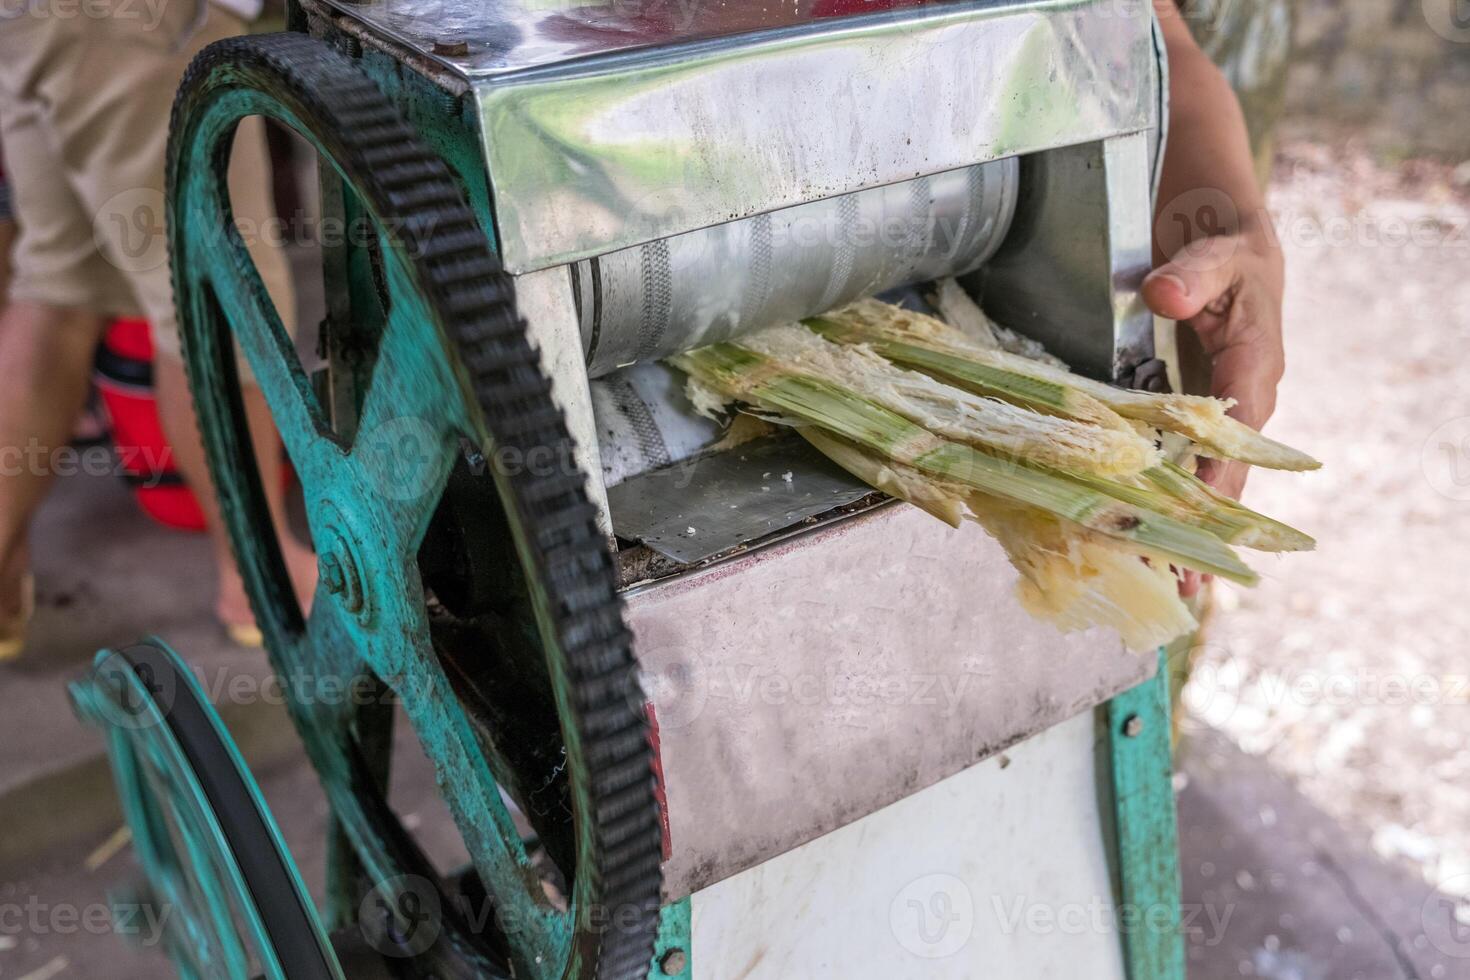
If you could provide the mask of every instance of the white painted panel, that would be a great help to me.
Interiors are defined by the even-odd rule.
[[[1103,811],[1109,795],[1099,791],[1098,738],[1093,711],[1087,711],[1007,751],[842,828],[692,895],[692,950],[695,980],[911,980],[1047,980],[1051,979],[1124,980],[1121,940],[1111,916],[1115,905]]]

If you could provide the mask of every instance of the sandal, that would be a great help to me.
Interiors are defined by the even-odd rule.
[[[25,573],[21,581],[21,601],[19,613],[7,620],[0,620],[0,663],[18,658],[25,646],[30,622],[35,610],[35,586],[33,574]]]
[[[239,646],[252,649],[263,647],[263,634],[255,623],[240,624],[222,623],[229,640]]]

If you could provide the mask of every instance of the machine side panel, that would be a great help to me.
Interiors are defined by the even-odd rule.
[[[518,274],[793,205],[1010,156],[1145,130],[1157,124],[1157,93],[1138,80],[1154,78],[1151,24],[1146,4],[1134,16],[1093,0],[1067,0],[1041,5],[959,4],[919,18],[859,18],[808,25],[798,32],[730,38],[475,80],[505,268]]]
[[[1064,635],[1025,614],[1013,594],[1016,576],[998,545],[974,525],[953,531],[912,507],[889,507],[688,577],[630,594],[627,614],[658,722],[668,804],[672,856],[665,864],[666,898],[678,898],[851,822],[976,763],[1151,676],[1155,663],[1124,650],[1116,636],[1098,631]]]

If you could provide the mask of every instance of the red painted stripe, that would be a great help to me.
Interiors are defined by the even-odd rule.
[[[662,859],[666,862],[671,859],[672,851],[670,821],[662,761],[659,725],[654,704],[646,701],[646,710],[649,722],[649,739],[653,754],[653,769],[655,780],[655,796],[660,810],[661,842]]]

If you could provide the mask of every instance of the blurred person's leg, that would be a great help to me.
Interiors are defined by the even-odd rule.
[[[11,260],[12,250],[18,234],[17,226],[12,217],[0,217],[0,308],[8,301],[12,265]]]
[[[185,1],[156,8],[157,19],[140,18],[137,6],[119,6],[112,17],[17,18],[0,31],[0,137],[10,154],[21,226],[13,300],[56,309],[85,309],[101,314],[146,315],[153,324],[165,394],[165,424],[196,493],[208,502],[212,496],[192,414],[177,382],[177,342],[163,228],[164,161],[170,105],[179,79],[194,54],[209,42],[244,31],[243,22],[215,8]],[[57,359],[55,370],[76,375],[15,419],[1,445],[25,445],[70,424],[80,403],[99,326],[94,324],[87,337],[37,339],[32,331],[5,345],[17,348],[4,370],[7,381],[35,367],[33,346],[60,345],[72,356]],[[18,541],[45,487],[25,485],[0,498],[0,528],[19,528],[10,536]],[[217,520],[211,526],[222,590],[234,626],[250,624],[238,614],[240,586]],[[292,568],[315,582],[310,552],[284,534]],[[20,547],[0,538],[0,570],[20,564]],[[280,480],[265,483],[280,514]],[[35,398],[34,385],[16,384],[17,397]],[[279,451],[261,453],[268,469]],[[289,295],[282,303],[283,314],[291,314]]]
[[[174,464],[197,494],[213,536],[219,580],[216,614],[237,640],[249,642],[255,621],[224,530],[198,431],[180,354],[176,327],[166,332],[160,327],[155,330],[157,351],[155,377],[160,415],[174,453]],[[258,117],[243,120],[236,134],[228,176],[231,203],[237,226],[285,327],[294,334],[295,298],[270,191],[270,161],[264,121]],[[284,558],[305,607],[316,584],[315,553],[296,539],[287,526],[281,445],[260,388],[247,383],[242,392],[263,489],[275,520]],[[242,358],[241,378],[250,378]]]
[[[174,453],[175,465],[200,501],[212,540],[217,578],[216,613],[233,638],[246,644],[260,641],[218,507],[200,439],[181,359],[172,293],[162,240],[150,244],[157,249],[156,266],[134,271],[130,280],[153,327],[156,391],[161,422]],[[136,133],[146,129],[151,146],[130,152],[119,144],[113,158],[135,161],[126,167],[134,184],[156,187],[161,202],[168,116],[178,78],[194,55],[209,43],[245,32],[245,23],[211,6],[206,20],[175,55],[150,59],[145,66],[129,66],[130,85],[149,94],[131,99],[127,110],[133,121],[113,120],[108,128],[120,138],[137,140]],[[294,329],[294,295],[269,196],[269,159],[263,119],[245,119],[237,130],[228,177],[232,207],[238,228],[288,330]],[[286,563],[304,601],[315,590],[316,556],[288,530],[280,444],[259,390],[250,382],[244,392],[262,483],[271,510]],[[126,212],[100,224],[108,251],[122,260],[139,245],[129,237],[144,221]],[[105,213],[109,201],[128,196],[118,172],[89,174],[86,195]],[[251,379],[242,362],[242,378]]]
[[[0,308],[7,302],[12,272],[12,252],[18,232],[13,209],[13,201],[8,177],[3,171],[3,147],[0,147]]]
[[[71,427],[87,395],[94,350],[104,324],[103,311],[135,307],[121,274],[97,254],[88,213],[67,179],[47,117],[49,100],[57,94],[43,85],[36,70],[40,50],[52,47],[68,32],[57,19],[24,17],[5,24],[0,34],[0,144],[6,148],[6,172],[20,233],[9,253],[12,276],[0,317],[0,465],[0,657],[15,656],[23,643],[29,610],[28,525],[49,484],[53,452],[68,444]]]
[[[9,301],[13,271],[14,251],[19,234],[10,175],[7,171],[2,144],[0,146],[0,312],[4,312]],[[80,437],[91,438],[105,434],[105,426],[99,422],[83,429],[84,421],[79,421],[71,434],[74,442]],[[11,591],[5,586],[14,569],[0,567],[0,607],[4,604],[4,597]],[[31,312],[46,316],[67,316],[72,312],[81,313],[85,311],[70,311],[52,308],[37,308]],[[90,393],[89,389],[83,396],[85,406]],[[84,420],[85,412],[79,412],[77,417]],[[24,317],[23,313],[15,312],[14,317]],[[0,616],[9,610],[0,608]],[[11,565],[19,564],[12,560]]]
[[[49,484],[52,452],[68,444],[71,425],[87,396],[93,353],[103,325],[103,318],[85,310],[50,307],[22,301],[9,303],[0,317],[0,377],[7,380],[0,388],[0,450],[6,457],[0,464],[0,660],[19,654],[30,609],[27,527]]]
[[[159,408],[173,451],[173,462],[197,495],[212,537],[218,578],[215,613],[237,641],[250,643],[254,620],[223,524],[194,417],[192,399],[181,360],[166,355],[156,361],[155,382]],[[312,550],[300,542],[288,529],[281,445],[260,388],[252,385],[242,391],[261,483],[277,529],[284,559],[306,611],[316,580],[316,559]]]

